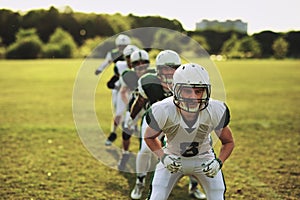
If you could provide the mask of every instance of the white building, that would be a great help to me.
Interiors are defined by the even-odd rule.
[[[237,31],[243,33],[247,33],[247,23],[242,22],[241,20],[237,20],[233,21],[231,20],[227,20],[224,22],[220,22],[216,20],[211,21],[207,20],[202,20],[201,22],[197,23],[196,24],[196,30],[200,30],[200,31],[204,30],[208,30],[223,31],[221,32],[228,31]]]

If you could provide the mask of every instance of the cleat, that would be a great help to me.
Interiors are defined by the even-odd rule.
[[[124,152],[122,155],[122,157],[120,161],[119,160],[118,169],[119,171],[123,171],[125,169],[126,165],[126,164],[128,161],[130,157],[130,153],[128,152]]]
[[[111,141],[107,139],[105,143],[105,146],[111,146],[112,144],[112,142]]]
[[[111,132],[108,138],[105,143],[106,146],[111,146],[114,141],[116,140],[117,136],[117,134],[113,132]]]
[[[190,183],[189,188],[189,195],[194,198],[197,199],[206,199],[206,195],[200,191],[197,187],[192,188]]]
[[[138,177],[136,181],[136,184],[134,188],[131,193],[131,199],[132,199],[136,200],[141,199],[143,190],[144,190],[145,184],[145,176],[141,177]]]

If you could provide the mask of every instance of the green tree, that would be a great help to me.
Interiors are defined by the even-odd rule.
[[[78,55],[75,57],[85,57],[89,56],[94,49],[100,44],[104,41],[104,38],[102,38],[98,36],[94,38],[90,38],[86,40],[85,41],[81,47],[79,48]]]
[[[6,58],[11,59],[30,59],[39,58],[41,53],[43,44],[36,32],[36,29],[32,28],[33,29],[20,29],[16,36],[17,37],[16,42],[12,44],[7,48],[6,57]]]
[[[180,53],[189,48],[189,45],[190,39],[187,38],[189,37],[184,37],[179,33],[175,31],[171,31],[167,29],[160,29],[155,33],[152,45],[154,48],[162,50],[166,49],[170,49],[175,51],[180,54]]]
[[[2,37],[0,37],[0,59],[6,58],[5,57],[5,48],[2,41]]]
[[[130,30],[131,28],[129,21],[130,20],[118,13],[117,13],[113,15],[106,15],[106,17],[110,25],[114,32],[114,33],[118,33],[126,30]]]
[[[289,43],[288,43],[284,38],[280,37],[278,38],[273,42],[272,47],[274,53],[274,57],[278,59],[282,59],[285,58],[288,52]]]
[[[240,43],[236,34],[233,34],[229,39],[225,41],[221,49],[221,54],[224,55],[229,58],[242,58],[243,56],[241,52],[239,51]]]
[[[261,57],[266,58],[271,57],[273,54],[272,45],[275,40],[275,39],[279,37],[279,33],[277,33],[270,31],[262,31],[262,32],[254,34],[252,36],[255,40],[259,42],[262,51],[261,56]]]
[[[53,34],[50,37],[49,41],[46,45],[43,50],[43,56],[47,58],[72,58],[76,50],[77,45],[76,44],[72,37],[69,33],[65,31],[61,28],[57,28]]]
[[[240,43],[238,49],[238,51],[242,53],[244,58],[256,58],[260,57],[261,53],[261,51],[260,44],[252,37],[247,36],[247,37],[242,38],[239,42]]]
[[[192,38],[193,39],[201,45],[206,51],[210,51],[210,47],[205,37],[203,36],[196,35],[192,36]]]
[[[18,31],[21,25],[22,18],[19,13],[17,13],[4,9],[0,9],[0,37],[2,37],[2,42],[6,47],[16,41],[16,34]]]
[[[31,28],[35,28],[36,29],[38,34],[42,41],[46,43],[49,39],[50,36],[60,24],[60,20],[59,16],[60,14],[57,9],[52,6],[49,10],[42,9],[36,10],[32,10],[25,14],[22,19],[22,28],[27,29]]]
[[[285,40],[289,43],[287,56],[290,57],[296,58],[300,58],[300,31],[291,31],[284,35]]]

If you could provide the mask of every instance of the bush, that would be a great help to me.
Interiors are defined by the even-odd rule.
[[[6,58],[11,59],[32,59],[39,58],[41,53],[43,44],[42,42],[36,33],[35,29],[30,29],[26,30],[22,29],[18,32],[16,42],[11,45],[7,48],[6,57]]]
[[[284,38],[280,37],[278,38],[273,42],[272,47],[274,53],[274,57],[277,59],[281,59],[285,58],[288,52],[289,43],[284,39]]]
[[[5,51],[6,51],[4,47],[0,47],[0,59],[4,59],[5,57]]]
[[[240,52],[242,52],[244,58],[259,58],[261,55],[261,50],[260,45],[254,38],[250,37],[245,37],[240,40],[240,44],[238,50]]]
[[[43,57],[46,58],[69,58],[73,57],[73,52],[75,52],[77,46],[71,35],[67,32],[60,28],[57,28],[55,32],[51,35],[49,41],[45,46],[43,49]]]
[[[43,51],[43,57],[46,58],[61,58],[62,56],[61,49],[60,51],[60,46],[57,44],[48,44],[44,46]]]
[[[42,42],[38,41],[33,38],[27,38],[22,41],[14,43],[8,47],[6,54],[6,58],[11,59],[32,59],[37,58],[41,55],[40,54],[42,47]]]
[[[92,38],[85,40],[85,41],[81,47],[79,48],[78,55],[75,56],[79,57],[85,57],[89,56],[94,49],[100,44],[104,41],[104,38],[98,37],[94,37],[96,38]]]

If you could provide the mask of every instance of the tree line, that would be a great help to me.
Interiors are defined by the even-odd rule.
[[[0,58],[16,59],[49,58],[63,58],[82,57],[86,56],[100,43],[112,36],[121,32],[142,27],[160,27],[176,31],[183,33],[197,41],[210,54],[223,55],[229,58],[268,58],[272,57],[279,58],[300,58],[300,31],[292,31],[284,33],[278,33],[270,31],[264,31],[250,35],[243,33],[231,31],[225,32],[218,32],[213,30],[199,31],[186,31],[178,20],[171,20],[157,16],[148,16],[142,17],[131,14],[124,16],[118,13],[112,15],[104,14],[74,12],[70,7],[66,7],[62,11],[52,6],[48,10],[44,9],[32,10],[25,13],[15,12],[5,9],[0,9]],[[149,33],[146,41],[136,41],[145,47],[153,42],[156,33]]]

